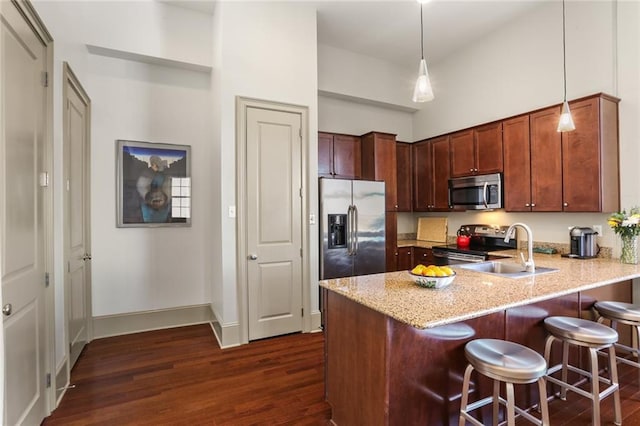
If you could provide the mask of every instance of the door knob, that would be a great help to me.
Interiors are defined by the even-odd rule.
[[[259,257],[255,254],[250,254],[249,257],[250,260],[257,260],[258,258]]]
[[[12,305],[9,303],[8,303],[4,305],[2,309],[2,313],[6,316],[7,316],[11,315],[12,311]]]
[[[82,259],[84,261],[89,260],[93,259],[92,258],[90,254],[86,253],[82,256],[81,260]]]

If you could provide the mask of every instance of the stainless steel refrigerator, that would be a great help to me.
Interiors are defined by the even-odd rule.
[[[319,183],[320,207],[321,250],[320,262],[320,279],[328,279],[385,272],[385,182],[320,178]]]

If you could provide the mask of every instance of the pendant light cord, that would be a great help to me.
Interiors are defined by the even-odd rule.
[[[423,41],[424,39],[423,32],[423,5],[424,4],[420,3],[420,7],[421,27],[421,59],[425,60],[424,59],[424,45]]]
[[[566,83],[567,79],[566,74],[566,42],[565,37],[566,39],[565,31],[566,33],[565,26],[565,0],[563,0],[562,3],[562,12],[563,10],[562,20],[563,50],[563,65],[564,81],[563,79],[564,85],[564,101],[565,103],[567,99],[566,92]]]

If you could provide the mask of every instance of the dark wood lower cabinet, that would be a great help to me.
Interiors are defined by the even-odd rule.
[[[397,250],[398,255],[397,260],[396,270],[400,271],[401,270],[408,270],[412,269],[415,265],[413,265],[413,247],[398,247]]]
[[[326,302],[324,308],[328,320],[325,324],[326,396],[332,408],[332,421],[337,425],[387,425],[410,424],[444,425],[457,424],[463,375],[467,362],[464,355],[464,346],[468,341],[479,338],[499,338],[521,343],[543,354],[546,335],[543,322],[546,317],[556,315],[588,318],[591,314],[591,307],[596,300],[631,301],[631,283],[626,281],[533,304],[512,308],[466,321],[423,330],[412,327],[359,304],[336,293],[323,289]],[[490,395],[492,390],[491,380],[473,373],[470,401]],[[516,387],[516,403],[528,408],[538,402],[536,386],[520,385]],[[574,349],[570,354],[571,362],[584,365],[586,357]],[[490,425],[491,414],[489,406],[479,413],[481,421]],[[552,363],[560,360],[560,345],[554,349]],[[551,395],[554,390],[549,385],[546,392]]]

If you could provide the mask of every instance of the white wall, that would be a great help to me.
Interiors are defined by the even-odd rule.
[[[86,44],[90,43],[111,49],[126,51],[169,60],[201,64],[211,60],[211,25],[209,16],[157,2],[64,2],[34,1],[34,5],[54,38],[54,74],[51,79],[54,93],[54,256],[56,369],[60,368],[65,359],[64,302],[62,171],[62,62],[67,61],[91,97],[93,110],[92,149],[93,315],[104,315],[210,302],[210,245],[207,241],[211,226],[207,218],[211,200],[207,185],[217,186],[218,182],[206,160],[212,133],[207,114],[211,107],[209,77],[186,71],[94,56],[88,53]],[[192,228],[151,230],[115,228],[115,140],[119,138],[190,144],[196,156],[192,165],[194,176],[194,219]],[[143,249],[145,256],[135,252],[136,247]]]
[[[418,62],[414,70],[407,70],[382,60],[331,46],[318,44],[318,89],[322,92],[341,95],[365,102],[374,101],[382,106],[387,105],[403,108],[408,111],[414,111],[418,108],[411,100],[418,70]]]
[[[208,74],[170,68],[99,56],[90,55],[88,90],[92,98],[93,113],[92,128],[92,192],[93,316],[99,316],[209,303],[210,277],[205,274],[211,254],[208,235],[212,232],[209,211],[212,172],[208,160],[210,148],[211,130],[209,123],[211,98]],[[119,139],[191,145],[192,199],[192,226],[187,228],[116,228],[116,211],[114,207],[116,181],[115,142]]]
[[[318,127],[320,131],[360,135],[373,131],[377,131],[396,134],[399,141],[414,141],[412,133],[413,119],[412,113],[370,104],[363,103],[321,95],[318,98]]]
[[[220,222],[215,224],[214,253],[221,255],[220,271],[215,271],[212,307],[222,327],[239,322],[236,277],[236,220],[227,217],[228,206],[236,205],[236,160],[235,151],[236,125],[235,106],[237,96],[247,97],[305,106],[309,108],[309,137],[307,178],[314,182],[317,175],[317,89],[316,12],[313,4],[288,2],[220,2],[216,7],[214,22],[220,27],[213,30],[220,41],[215,44],[214,56],[216,63],[213,72],[217,106],[215,121],[220,123],[219,145],[221,190]],[[310,273],[312,284],[311,293],[313,310],[318,308],[317,264],[313,260]],[[307,200],[311,213],[317,214],[317,185],[311,184],[307,189]],[[312,239],[308,248],[311,259],[317,259],[318,251],[317,228],[312,226],[310,232]]]

